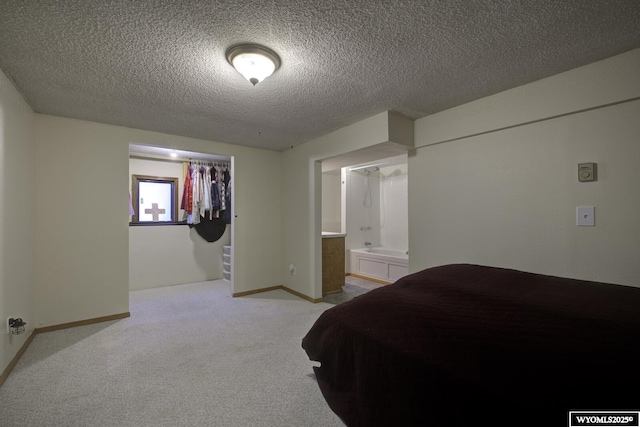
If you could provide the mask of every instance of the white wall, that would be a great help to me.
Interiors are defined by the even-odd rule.
[[[138,143],[234,157],[235,219],[233,292],[240,292],[282,284],[281,275],[282,219],[281,154],[270,151],[45,115],[36,115],[36,135],[37,207],[39,213],[35,219],[37,259],[35,300],[38,326],[53,325],[120,313],[128,311],[129,273],[128,179],[129,171],[129,143]]]
[[[333,173],[322,173],[322,230],[330,232],[341,232],[341,177],[339,173],[331,172]]]
[[[129,289],[134,290],[219,279],[223,278],[223,269],[222,260],[223,246],[231,243],[230,224],[221,238],[215,242],[208,242],[199,235],[196,230],[185,225],[175,226],[134,226],[129,228]]]
[[[34,114],[6,76],[0,70],[0,317],[2,324],[0,331],[0,374],[4,371],[34,329],[35,241],[33,225],[35,188],[37,170],[33,168],[34,154],[33,131]],[[27,322],[26,333],[18,336],[6,335],[5,323],[8,316],[20,316]]]
[[[76,120],[65,119],[37,114],[36,119],[36,145],[35,168],[37,172],[36,207],[38,214],[35,219],[37,268],[35,298],[37,327],[59,324],[128,312],[128,143],[125,129]]]
[[[216,242],[208,242],[199,235],[194,228],[184,225],[162,225],[154,226],[129,226],[129,288],[133,290],[219,279],[223,277],[222,254],[224,245],[229,245],[231,241],[231,226],[227,225],[224,235]],[[178,206],[182,196],[184,180],[182,163],[166,161],[131,158],[129,162],[129,184],[131,189],[131,174],[167,177],[178,177]],[[182,219],[182,210],[179,210],[179,219]]]
[[[409,187],[410,270],[415,271],[432,266],[458,262],[484,264],[568,277],[640,286],[640,223],[637,218],[640,207],[640,177],[637,173],[640,156],[640,77],[640,49],[549,78],[416,121],[416,153],[409,157]],[[596,205],[596,227],[575,227],[575,207],[582,205]],[[581,183],[577,181],[577,165],[583,162],[597,162],[599,175],[597,182]]]

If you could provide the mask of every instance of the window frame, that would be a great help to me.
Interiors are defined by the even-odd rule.
[[[132,217],[130,224],[141,225],[164,225],[182,223],[178,221],[178,191],[179,179],[175,177],[163,177],[133,174],[132,175],[132,203],[134,207],[134,214]],[[140,221],[139,218],[140,203],[139,186],[140,182],[146,182],[166,184],[171,184],[171,207],[172,209],[170,221]]]

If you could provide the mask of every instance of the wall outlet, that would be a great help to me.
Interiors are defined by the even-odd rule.
[[[290,274],[295,276],[296,274],[296,268],[295,264],[290,264],[289,266],[289,270]]]

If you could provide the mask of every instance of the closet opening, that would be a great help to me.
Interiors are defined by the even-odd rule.
[[[233,207],[234,203],[233,176],[233,157],[228,155],[189,151],[132,143],[129,147],[129,290],[135,290],[215,280],[224,280],[230,283],[233,293]]]

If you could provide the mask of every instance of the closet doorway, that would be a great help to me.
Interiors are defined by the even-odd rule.
[[[130,144],[129,156],[130,208],[129,237],[129,290],[135,290],[222,279],[229,281],[233,291],[232,249],[233,239],[233,156],[196,152],[139,144]],[[175,207],[162,206],[152,193],[143,193],[137,185],[141,183],[158,183],[158,191],[175,198]],[[159,185],[168,182],[176,182],[172,194],[170,187]],[[169,210],[175,210],[173,217],[166,215]]]

